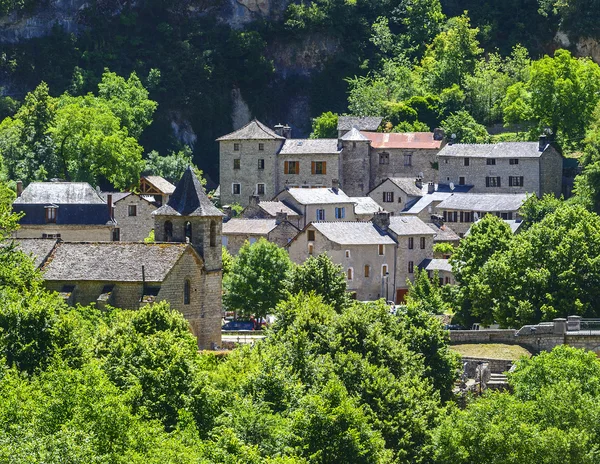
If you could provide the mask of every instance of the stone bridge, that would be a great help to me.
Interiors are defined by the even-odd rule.
[[[450,344],[475,343],[499,343],[520,345],[535,353],[552,350],[557,345],[567,345],[592,351],[600,355],[600,320],[594,319],[583,319],[579,316],[570,316],[566,319],[562,318],[553,319],[553,322],[547,322],[534,325],[527,325],[518,330],[514,329],[498,329],[466,330],[450,331]]]

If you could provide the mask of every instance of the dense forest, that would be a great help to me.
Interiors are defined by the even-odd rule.
[[[268,123],[291,122],[297,136],[310,133],[310,119],[326,112],[362,114],[378,112],[390,120],[389,130],[425,129],[445,122],[450,129],[473,121],[484,126],[529,122],[561,132],[555,121],[565,120],[563,114],[548,116],[539,112],[549,101],[527,103],[531,64],[560,46],[553,39],[560,29],[576,53],[578,40],[597,37],[599,25],[592,14],[598,7],[596,0],[510,0],[505,2],[440,0],[321,0],[294,2],[273,0],[266,2],[212,0],[140,1],[95,0],[70,6],[69,28],[58,24],[39,37],[4,40],[0,62],[0,82],[5,96],[0,102],[0,119],[14,114],[27,95],[44,81],[51,96],[79,97],[96,91],[107,69],[126,79],[134,72],[157,106],[150,123],[140,134],[128,134],[137,139],[145,159],[152,150],[164,155],[192,146],[194,162],[216,183],[218,179],[216,138],[232,129],[233,124],[253,115]],[[0,1],[5,27],[19,28],[63,4],[41,0]],[[580,115],[577,129],[569,135],[570,141],[581,139],[581,126],[591,110],[571,107],[571,114]],[[478,125],[468,131],[471,139],[485,135]],[[237,21],[237,10],[244,10],[244,21]]]

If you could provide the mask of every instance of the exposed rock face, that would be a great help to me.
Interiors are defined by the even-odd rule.
[[[181,115],[174,113],[171,120],[171,128],[173,132],[174,137],[179,141],[189,146],[193,149],[195,144],[197,140],[197,136],[192,127],[189,121],[181,117]]]
[[[272,57],[277,74],[284,78],[293,75],[309,76],[316,71],[320,71],[327,59],[340,50],[340,44],[338,40],[321,34],[315,34],[305,38],[300,42],[274,42],[268,48],[268,55]]]
[[[225,22],[233,28],[239,29],[248,23],[258,19],[265,18],[275,20],[280,18],[288,5],[289,0],[225,0],[220,16],[221,21]]]
[[[250,109],[245,101],[242,96],[239,88],[234,88],[231,93],[232,103],[232,115],[231,113],[233,131],[242,127],[250,121],[252,117]]]
[[[575,55],[581,57],[589,57],[595,62],[600,64],[600,44],[597,39],[589,38],[581,38],[577,41]]]
[[[0,43],[14,43],[22,40],[39,37],[47,35],[55,24],[58,25],[68,32],[75,33],[79,30],[78,17],[79,12],[87,5],[86,0],[49,0],[48,6],[38,9],[34,14],[27,16],[22,16],[14,14],[4,17],[0,19]]]

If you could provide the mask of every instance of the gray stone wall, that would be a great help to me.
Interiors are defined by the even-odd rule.
[[[316,187],[331,187],[333,179],[339,179],[339,154],[303,154],[301,155],[278,155],[277,160],[277,174],[278,184],[275,190],[275,195],[287,187],[301,187],[306,185]],[[285,174],[285,162],[294,161],[299,162],[299,174]],[[312,174],[312,162],[319,162],[317,161],[326,162],[326,174]]]
[[[516,329],[495,329],[493,330],[453,330],[449,331],[451,344],[478,343],[496,343],[515,344],[517,343],[516,336]]]
[[[402,210],[406,207],[407,202],[412,201],[417,198],[415,197],[409,196],[401,189],[392,182],[388,181],[377,186],[369,192],[368,196],[370,197],[381,206],[381,208],[395,215],[399,215]],[[383,202],[383,192],[393,192],[393,202]]]
[[[488,363],[489,368],[492,373],[496,373],[501,374],[509,371],[513,364],[513,361],[508,359],[481,358],[476,358],[463,356],[461,358],[463,363],[471,364],[471,366],[467,366],[467,371],[473,372],[478,364],[482,362]]]
[[[405,177],[416,178],[421,172],[425,182],[433,181],[437,183],[438,177],[438,171],[435,167],[439,150],[411,149],[387,149],[379,148],[370,150],[370,188],[372,188],[380,183],[388,177]],[[389,164],[380,164],[380,154],[384,152],[389,154]],[[410,165],[405,164],[405,155],[410,155]]]
[[[283,221],[267,235],[267,240],[281,247],[285,247],[300,231],[295,225],[287,221]]]
[[[563,158],[552,146],[542,154],[540,161],[540,189],[542,195],[548,193],[553,194],[557,197],[561,196],[562,190]]]
[[[382,265],[387,264],[390,276],[387,280],[387,294],[391,300],[394,294],[393,280],[394,256],[395,244],[384,245],[384,255],[379,257],[377,245],[354,245],[342,246],[331,242],[318,231],[309,227],[304,231],[290,244],[288,251],[291,259],[296,263],[301,264],[310,256],[308,250],[309,243],[313,243],[313,257],[326,252],[334,263],[341,265],[346,276],[348,291],[355,292],[357,300],[369,301],[386,297],[385,281],[382,277]],[[315,230],[315,242],[309,242],[307,230]],[[350,267],[353,271],[352,281],[347,279]],[[369,277],[365,277],[365,268],[368,264],[369,268]],[[349,251],[349,257],[346,256]]]
[[[45,224],[41,225],[21,225],[19,229],[13,233],[15,238],[42,238],[43,234],[53,235],[60,234],[60,238],[64,241],[83,242],[112,241],[112,234],[113,226],[99,226],[93,225],[89,226],[77,225],[66,225]]]
[[[250,140],[230,141],[220,141],[220,171],[221,201],[222,205],[237,203],[243,206],[247,205],[250,196],[256,194],[256,184],[265,183],[265,193],[259,197],[264,200],[270,199],[277,193],[276,188],[278,184],[277,169],[277,154],[283,144],[283,140]],[[240,194],[233,194],[232,186],[235,182],[240,184]],[[234,169],[234,162],[238,158],[240,162],[240,169]],[[264,169],[259,169],[259,159],[264,160]],[[234,146],[238,142],[240,150],[235,152]],[[264,150],[259,150],[259,144],[264,144]]]
[[[340,180],[343,191],[349,196],[365,196],[371,188],[370,179],[370,163],[369,159],[370,141],[362,142],[342,142],[343,150],[340,156],[340,167],[341,176]]]
[[[135,194],[131,194],[116,202],[114,206],[114,217],[117,222],[117,226],[120,231],[120,241],[143,241],[154,227],[154,219],[151,213],[157,209],[155,205],[147,201]],[[129,205],[136,205],[136,216],[129,216]]]
[[[540,164],[538,158],[518,158],[518,164],[511,166],[509,158],[495,158],[496,165],[487,165],[487,158],[481,157],[469,157],[469,166],[464,166],[464,157],[444,156],[439,156],[439,182],[445,184],[452,182],[456,185],[460,185],[460,178],[464,177],[466,185],[472,185],[471,193],[534,193],[539,196],[541,191],[540,184]],[[524,185],[520,187],[509,187],[509,176],[523,176]],[[497,177],[501,177],[501,187],[486,187],[486,177]]]
[[[257,241],[261,238],[267,238],[263,235],[253,234],[233,234],[231,235],[223,235],[223,244],[229,252],[229,253],[233,255],[237,255],[240,249],[247,241],[253,243]]]
[[[413,239],[413,249],[409,249],[409,236],[395,237],[398,244],[397,249],[396,262],[395,285],[397,289],[408,289],[407,280],[414,281],[414,274],[422,261],[429,258],[433,258],[433,235],[417,235],[411,236]],[[425,249],[420,249],[420,241],[421,237],[425,237]],[[409,262],[413,262],[413,273],[409,272]]]

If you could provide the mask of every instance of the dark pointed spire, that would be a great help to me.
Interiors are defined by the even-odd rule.
[[[155,211],[155,215],[195,216],[223,216],[223,214],[219,209],[215,207],[205,193],[201,183],[190,166],[188,166],[170,198],[168,203]]]

